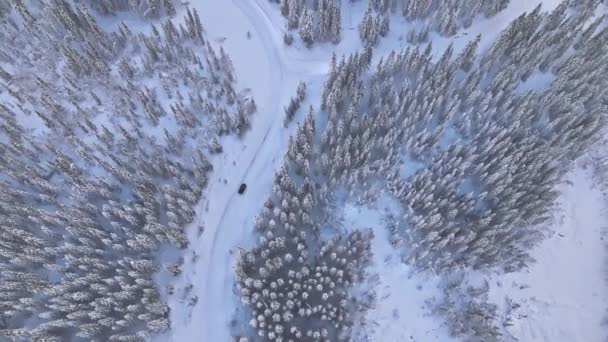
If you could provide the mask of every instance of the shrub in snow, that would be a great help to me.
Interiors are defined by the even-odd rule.
[[[289,46],[292,44],[294,39],[292,34],[286,32],[285,34],[284,32],[283,39],[284,43]]]

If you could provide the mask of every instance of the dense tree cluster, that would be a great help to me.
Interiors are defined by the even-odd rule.
[[[312,254],[308,244],[310,238],[305,234],[311,230],[302,228],[295,232],[291,232],[280,226],[266,231],[260,238],[260,244],[254,249],[243,254],[237,268],[237,273],[242,302],[250,306],[252,310],[250,324],[257,332],[258,336],[268,340],[287,341],[326,341],[347,340],[352,323],[350,312],[356,305],[347,293],[357,279],[359,270],[367,260],[369,252],[369,238],[357,231],[346,238],[338,237],[322,242],[312,242],[316,247]]]
[[[490,49],[481,56],[476,56],[478,40],[474,40],[455,59],[450,46],[436,64],[431,61],[431,46],[391,54],[379,63],[371,77],[361,80],[361,75],[347,70],[360,70],[356,57],[332,69],[323,94],[323,108],[329,112],[329,120],[319,148],[322,169],[332,182],[343,185],[365,184],[381,173],[392,194],[401,201],[408,213],[407,219],[394,233],[394,244],[404,243],[409,251],[409,263],[445,271],[455,266],[502,267],[511,271],[526,264],[528,247],[540,236],[535,226],[547,220],[547,212],[557,195],[554,188],[570,161],[594,142],[605,120],[606,56],[604,44],[608,35],[607,29],[596,32],[602,17],[586,26],[591,10],[581,10],[567,16],[569,3],[564,3],[551,14],[541,14],[540,8],[515,20]],[[520,88],[535,73],[552,73],[556,80],[549,86],[524,93]],[[425,166],[413,176],[403,178],[399,173],[413,161]]]
[[[233,88],[234,73],[228,56],[208,43],[197,12],[183,9],[187,18],[178,26],[169,19],[152,26],[149,33],[135,33],[123,22],[112,33],[102,30],[92,10],[78,2],[59,0],[47,2],[11,0],[10,6],[0,3],[0,41],[10,43],[0,51],[0,220],[0,339],[39,341],[64,341],[73,339],[115,341],[144,341],[151,334],[169,329],[168,310],[152,277],[160,269],[156,255],[159,248],[184,248],[188,242],[184,234],[184,226],[193,220],[194,208],[207,184],[211,165],[205,154],[218,149],[217,135],[243,132],[248,125],[248,116],[255,108],[253,101],[237,94]],[[111,11],[124,10],[119,5],[144,7],[161,4],[166,11],[170,1],[101,1],[98,6],[117,5]],[[173,274],[179,273],[179,265],[169,264],[165,269]]]
[[[311,111],[295,137],[290,141],[285,164],[277,177],[274,191],[256,225],[260,231],[261,241],[253,250],[244,252],[237,272],[244,301],[255,311],[252,322],[263,340],[298,340],[292,335],[276,335],[277,324],[258,326],[274,314],[270,299],[251,300],[252,293],[260,293],[245,283],[247,278],[263,280],[260,290],[286,289],[288,294],[293,287],[277,284],[295,264],[295,272],[301,271],[300,250],[311,260],[324,255],[306,239],[324,236],[332,225],[337,225],[335,212],[345,200],[372,201],[382,193],[390,194],[402,204],[403,212],[388,227],[393,245],[402,248],[405,262],[421,269],[444,272],[467,268],[512,271],[520,269],[530,262],[529,250],[542,238],[540,225],[547,221],[557,193],[556,186],[573,161],[597,140],[606,120],[606,90],[608,86],[608,28],[601,17],[593,18],[596,2],[566,1],[551,13],[542,13],[540,8],[516,18],[487,51],[479,51],[479,36],[456,55],[450,45],[437,60],[432,59],[432,45],[412,47],[383,56],[371,71],[372,50],[370,44],[364,51],[339,60],[334,55],[323,91],[318,117],[325,125],[317,127]],[[499,340],[494,317],[496,308],[481,301],[471,300],[480,289],[473,288],[457,292],[448,281],[445,291],[449,294],[437,310],[450,320],[452,333],[487,340]],[[281,291],[275,291],[278,304],[274,306],[282,313]],[[549,85],[537,80],[539,75],[552,80]],[[284,269],[286,254],[294,263]],[[456,295],[465,291],[469,299]],[[282,322],[279,331],[286,331]],[[263,265],[272,266],[271,272]]]
[[[284,126],[287,127],[289,123],[293,120],[293,118],[300,107],[302,102],[305,100],[306,94],[306,85],[304,82],[300,81],[296,90],[296,96],[291,99],[289,105],[285,109],[285,114],[286,116],[284,122]]]
[[[315,125],[312,108],[303,125],[299,127],[297,138],[290,140],[287,161],[276,176],[274,190],[266,202],[262,211],[256,219],[256,228],[260,235],[259,243],[250,251],[242,251],[236,270],[238,284],[243,302],[251,308],[251,325],[257,336],[252,340],[303,341],[325,341],[348,340],[353,322],[352,314],[363,310],[366,306],[348,295],[348,290],[364,276],[364,267],[371,256],[369,242],[372,237],[370,232],[355,231],[345,236],[322,237],[320,233],[322,228],[329,229],[333,224],[326,219],[330,216],[327,186],[309,181],[314,145]]]
[[[408,33],[407,38],[409,43],[417,43],[427,41],[429,31],[435,31],[446,36],[453,36],[460,27],[469,28],[476,16],[492,17],[508,6],[510,0],[370,0],[370,2],[377,11],[383,13],[400,13],[415,26]]]
[[[340,1],[336,0],[270,0],[279,4],[281,13],[287,20],[286,31],[296,30],[303,41],[307,46],[311,46],[315,42],[331,42],[336,44],[340,41],[342,28],[340,6]]]

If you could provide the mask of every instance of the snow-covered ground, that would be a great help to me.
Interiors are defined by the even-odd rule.
[[[506,340],[538,342],[561,341],[602,342],[608,338],[608,328],[604,325],[606,309],[608,308],[608,289],[606,285],[606,233],[605,200],[598,186],[593,184],[591,173],[578,167],[568,177],[568,183],[562,186],[558,212],[556,216],[556,224],[552,225],[548,237],[531,255],[537,260],[524,272],[490,277],[490,299],[505,310],[507,297],[520,306],[511,315],[513,325],[505,330],[512,336],[505,336]]]
[[[604,323],[606,309],[608,305],[608,289],[606,285],[606,223],[605,211],[606,201],[599,187],[595,185],[590,172],[579,166],[567,176],[567,180],[561,187],[554,221],[547,229],[547,238],[533,251],[532,256],[537,261],[521,272],[506,274],[482,274],[474,272],[465,272],[464,284],[479,287],[485,282],[489,285],[488,300],[498,308],[497,323],[502,332],[504,341],[549,342],[557,341],[596,342],[606,341],[608,331]],[[373,228],[375,236],[372,245],[373,258],[368,273],[368,283],[361,286],[374,289],[377,296],[376,306],[367,313],[367,325],[355,330],[355,334],[366,334],[374,341],[457,341],[449,335],[446,323],[439,317],[432,315],[433,303],[441,302],[443,295],[440,286],[443,279],[437,276],[416,272],[402,262],[399,255],[389,242],[388,233],[383,220],[384,214],[400,212],[397,207],[385,199],[380,201],[379,210],[348,204],[344,207],[344,226],[351,229]],[[507,326],[500,326],[504,322],[510,322]]]
[[[603,323],[608,302],[608,290],[606,283],[605,200],[598,186],[594,185],[590,171],[578,167],[568,177],[566,182],[561,188],[554,223],[547,228],[547,238],[531,253],[536,261],[525,271],[507,274],[480,274],[472,272],[465,275],[465,283],[478,286],[486,280],[489,285],[488,300],[498,306],[498,323],[509,321],[512,325],[503,328],[504,341],[519,341],[542,342],[565,341],[597,342],[605,341],[608,336],[606,327]],[[344,211],[344,226],[351,228],[373,228],[375,236],[372,245],[373,258],[368,275],[377,295],[377,305],[367,313],[367,325],[364,329],[372,341],[452,341],[445,323],[438,317],[432,316],[429,301],[440,302],[443,295],[439,287],[442,278],[416,272],[402,262],[396,250],[390,245],[386,228],[382,221],[384,213],[399,212],[389,201],[382,200],[380,210],[346,204]]]
[[[376,295],[376,305],[366,313],[366,326],[355,326],[354,336],[365,335],[373,341],[457,341],[449,336],[448,329],[442,321],[432,316],[428,301],[442,296],[441,291],[438,286],[441,279],[434,275],[417,273],[410,267],[402,262],[398,250],[392,247],[389,242],[389,234],[383,219],[384,214],[400,212],[399,204],[384,197],[379,206],[381,210],[347,204],[344,209],[344,226],[350,229],[373,229],[375,237],[372,242],[372,259],[368,274],[368,281],[360,286],[367,289],[373,288]]]
[[[348,53],[360,47],[356,28],[365,8],[361,3],[343,7],[344,39],[339,45],[317,45],[310,50],[298,45],[286,49],[282,40],[284,20],[268,0],[196,0],[190,4],[197,10],[210,37],[220,43],[233,60],[239,89],[249,89],[259,109],[252,119],[252,128],[240,139],[229,137],[222,141],[224,152],[213,159],[214,170],[208,187],[197,209],[198,217],[189,229],[190,248],[186,251],[183,272],[174,282],[175,294],[169,298],[172,326],[169,341],[230,341],[229,325],[238,300],[234,290],[233,266],[239,247],[251,245],[253,221],[272,187],[275,171],[281,165],[289,137],[294,131],[296,124],[283,128],[283,108],[294,94],[298,81],[307,82],[309,93],[302,108],[317,104],[331,53]],[[514,311],[513,326],[507,329],[514,339],[521,341],[571,341],[592,342],[605,340],[605,327],[601,325],[607,305],[604,271],[605,258],[602,229],[604,205],[587,172],[577,169],[570,178],[572,185],[563,187],[560,202],[563,217],[550,236],[533,254],[537,261],[527,272],[490,277],[490,299],[504,311],[506,295],[521,307]],[[359,228],[376,226],[371,274],[378,274],[376,289],[378,303],[368,314],[367,333],[376,341],[452,341],[442,320],[431,315],[425,301],[439,295],[438,278],[416,274],[402,263],[388,242],[385,230],[379,225],[382,213],[359,207],[345,207],[345,220]],[[508,23],[523,12],[532,10],[538,2],[513,1],[509,8],[491,20],[480,20],[455,39],[457,51],[479,33],[483,34],[481,47],[485,49]],[[390,35],[380,43],[375,58],[404,45],[405,23],[394,20]],[[433,44],[439,54],[449,42],[438,37]],[[559,1],[543,1],[544,10],[553,9]],[[237,195],[240,183],[249,185],[244,195]],[[192,297],[199,299],[195,305],[187,304]],[[303,109],[295,119],[301,121]],[[200,225],[206,230],[198,235]]]

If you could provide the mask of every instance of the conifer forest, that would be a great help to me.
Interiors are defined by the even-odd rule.
[[[0,341],[66,342],[192,342],[336,342],[603,342],[608,340],[608,87],[608,0],[0,0]]]

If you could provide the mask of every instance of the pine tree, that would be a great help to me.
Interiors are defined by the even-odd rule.
[[[314,36],[313,17],[311,11],[307,9],[304,9],[299,26],[299,32],[300,36],[306,45],[307,47],[311,47],[314,42]]]

